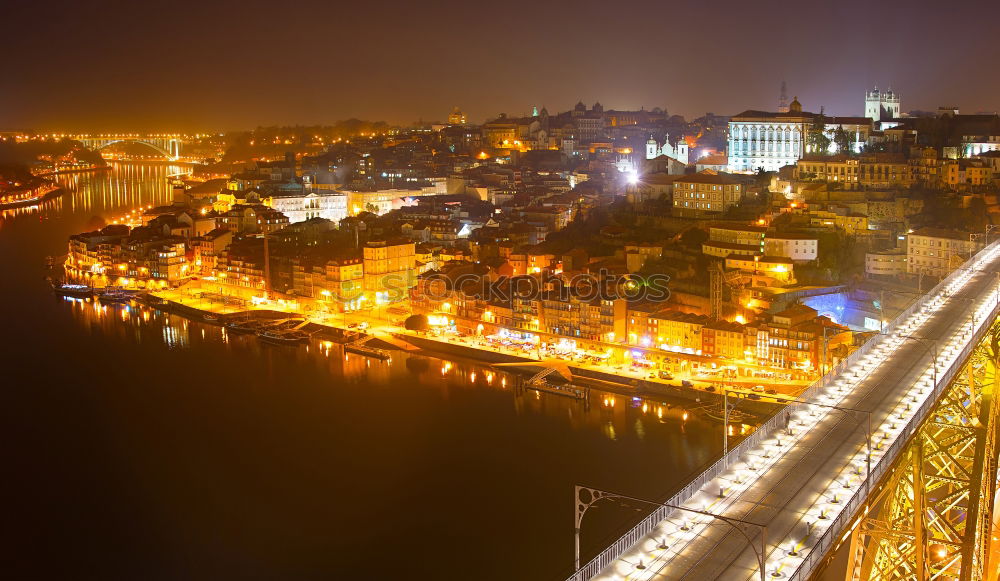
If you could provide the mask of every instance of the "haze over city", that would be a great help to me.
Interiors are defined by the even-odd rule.
[[[352,117],[396,123],[441,120],[452,106],[461,106],[476,123],[502,112],[527,113],[532,106],[564,110],[580,99],[620,109],[660,107],[689,118],[708,112],[727,115],[749,108],[773,108],[781,81],[811,109],[838,115],[857,114],[857,96],[863,88],[879,84],[907,94],[910,108],[932,110],[941,105],[955,105],[969,111],[996,111],[1000,81],[985,65],[1000,56],[1000,46],[988,40],[1000,7],[988,0],[942,4],[919,0],[904,4],[850,0],[837,2],[717,1],[713,3],[645,1],[610,4],[603,2],[507,2],[500,4],[456,2],[324,2],[313,0],[283,6],[270,2],[98,2],[83,9],[79,3],[58,0],[44,3],[16,2],[7,7],[7,21],[13,24],[0,42],[11,53],[31,56],[8,61],[0,101],[0,128],[48,131],[221,131],[268,125],[321,124]]]

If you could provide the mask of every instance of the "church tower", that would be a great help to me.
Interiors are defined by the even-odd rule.
[[[875,122],[879,122],[881,119],[881,94],[876,85],[876,87],[871,91],[866,92],[865,101],[865,116],[871,119]]]
[[[646,160],[653,159],[658,156],[659,147],[657,142],[651,135],[646,144]]]
[[[886,119],[894,119],[900,117],[900,107],[901,107],[899,95],[893,92],[890,87],[882,96],[882,112]]]
[[[901,113],[901,104],[899,95],[895,93],[890,89],[884,92],[880,92],[876,86],[871,92],[866,92],[865,103],[865,116],[876,122],[894,119],[899,117]]]
[[[682,137],[678,140],[676,148],[676,154],[675,158],[682,163],[687,164],[689,163],[689,145],[686,139]]]

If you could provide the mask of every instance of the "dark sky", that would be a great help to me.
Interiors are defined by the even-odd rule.
[[[458,104],[476,123],[501,111],[527,114],[533,104],[563,111],[582,98],[588,105],[599,99],[606,108],[662,107],[690,118],[708,111],[729,115],[748,108],[774,109],[781,80],[809,111],[824,105],[831,114],[862,114],[865,87],[890,85],[902,95],[903,111],[955,104],[968,112],[1000,109],[1000,0],[861,0],[816,1],[652,0],[635,2],[477,1],[290,0],[215,2],[14,0],[4,3],[4,30],[0,36],[3,82],[0,86],[0,129],[73,130],[226,130],[271,124],[322,123],[353,117],[401,123],[444,118]]]

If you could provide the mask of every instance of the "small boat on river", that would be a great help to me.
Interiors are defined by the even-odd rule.
[[[60,296],[76,298],[91,298],[94,294],[94,290],[86,285],[72,284],[62,283],[64,284],[56,284],[53,288],[55,293]]]
[[[277,330],[267,329],[258,332],[257,335],[261,340],[270,344],[291,346],[306,343],[310,338],[309,334],[302,331],[294,330]]]
[[[137,298],[141,293],[138,291],[133,291],[121,289],[107,289],[97,295],[101,302],[110,303],[127,303]]]
[[[583,399],[587,397],[587,388],[578,386],[570,383],[561,384],[547,381],[543,378],[538,380],[526,382],[525,387],[532,390],[577,399]]]
[[[347,344],[344,348],[345,352],[349,352],[357,354],[382,360],[387,360],[391,358],[391,353],[384,349],[362,345]]]
[[[244,320],[231,322],[226,325],[227,331],[238,334],[253,334],[265,328],[271,321],[255,319],[246,319]]]

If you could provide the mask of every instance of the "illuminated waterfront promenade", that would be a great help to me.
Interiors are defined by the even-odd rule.
[[[809,390],[633,529],[576,573],[571,579],[634,580],[671,579],[698,580],[809,579],[830,552],[848,537],[859,521],[854,517],[869,499],[869,488],[892,469],[907,441],[996,318],[1000,299],[997,285],[1000,268],[1000,250],[995,242],[915,303],[881,333]],[[866,459],[870,425],[872,458]],[[937,370],[930,364],[936,355]]]

